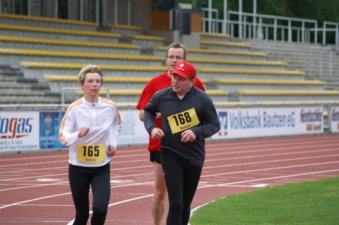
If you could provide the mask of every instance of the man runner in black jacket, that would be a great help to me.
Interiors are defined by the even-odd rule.
[[[215,108],[211,99],[206,93],[193,86],[194,80],[196,77],[196,70],[192,64],[186,61],[182,61],[178,63],[173,71],[172,87],[156,92],[144,109],[144,124],[146,129],[153,139],[158,139],[162,141],[160,146],[162,165],[165,175],[166,185],[168,190],[169,202],[169,210],[167,218],[167,225],[187,225],[190,217],[190,207],[198,185],[205,157],[205,139],[216,133],[220,128],[220,123]],[[163,128],[157,128],[155,124],[155,115],[160,111]]]

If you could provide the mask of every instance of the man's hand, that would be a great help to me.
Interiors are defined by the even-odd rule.
[[[193,131],[191,130],[187,130],[183,132],[182,131],[181,137],[181,141],[185,143],[187,142],[191,142],[195,141],[196,137]]]
[[[151,138],[155,140],[160,140],[164,137],[164,133],[162,129],[158,128],[154,128],[151,132]]]

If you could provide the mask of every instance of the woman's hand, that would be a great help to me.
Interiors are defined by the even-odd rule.
[[[78,137],[82,138],[83,137],[88,134],[88,133],[90,129],[86,127],[81,127],[83,128],[80,128],[78,135]]]
[[[107,151],[107,155],[111,157],[113,157],[115,155],[116,151],[116,150],[113,146],[109,146]]]

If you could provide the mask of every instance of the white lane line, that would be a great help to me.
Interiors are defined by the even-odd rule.
[[[70,192],[66,192],[68,193],[65,193],[53,195],[46,196],[38,198],[31,199],[23,201],[13,203],[4,205],[2,206],[0,206],[0,209],[2,209],[18,205],[30,202],[42,200],[50,198],[58,197],[70,194]]]
[[[260,147],[265,146],[269,147],[269,149],[265,149],[257,150],[253,151],[249,150],[239,152],[239,151],[226,151],[215,153],[211,153],[211,151],[208,155],[209,157],[211,156],[218,155],[218,159],[206,159],[206,162],[223,160],[226,158],[220,158],[220,155],[241,154],[254,153],[265,152],[270,151],[268,152],[274,152],[277,150],[284,149],[282,150],[291,149],[299,149],[299,147],[298,146],[286,147],[287,146],[279,147],[275,146],[273,151],[272,150],[272,145],[268,144],[264,144],[266,145],[259,145],[262,146]],[[23,170],[13,169],[13,171],[3,171],[5,170],[0,171],[0,174],[5,173],[3,174],[7,174],[13,172],[18,173],[19,171],[22,172],[30,171],[28,172],[46,170],[46,168],[38,168],[40,169]],[[289,155],[316,152],[324,152],[332,150],[330,149],[327,149],[323,150],[314,150],[307,152],[306,151],[300,152],[295,152],[280,153],[280,154],[285,155]],[[129,162],[134,162],[145,161],[143,160],[136,160],[132,161],[115,161],[116,164],[119,164]],[[310,144],[309,142],[305,142],[309,145],[301,145],[302,149],[310,147],[315,147],[314,144]],[[26,163],[23,165],[39,165],[42,163],[38,162],[33,162],[35,163]],[[236,146],[232,147],[232,150],[233,150],[244,148],[243,146]],[[256,156],[245,156],[246,158],[259,157],[263,156],[263,155],[260,155]],[[231,157],[233,158],[228,157],[227,160],[230,160],[240,158],[238,157]],[[327,146],[327,147],[332,146],[334,146],[329,144],[327,145],[322,145],[322,147]],[[57,169],[62,169],[66,167],[53,167]],[[334,150],[337,150],[339,146],[338,144],[338,147],[331,148]],[[9,165],[2,165],[7,168],[8,168]],[[275,155],[273,154],[268,154],[270,155],[265,155],[266,156]],[[22,168],[23,164],[17,164],[21,166]],[[16,165],[16,164],[12,164],[11,167]],[[278,157],[279,153],[275,153]],[[251,146],[252,149],[256,146]],[[58,161],[60,162],[64,162],[64,160],[62,161]],[[2,167],[1,164],[0,167]]]
[[[4,189],[0,189],[0,192],[9,191],[24,189],[30,188],[43,187],[47,186],[62,185],[69,184],[68,181],[64,181],[64,182],[53,183],[45,184],[32,185],[17,187]]]
[[[254,179],[240,181],[234,182],[223,183],[221,184],[208,185],[198,188],[200,189],[214,187],[221,187],[237,185],[245,183],[254,182],[264,181],[278,179],[283,179],[293,177],[304,176],[320,174],[327,173],[335,172],[339,172],[339,169],[335,169],[333,170],[329,170],[319,171],[304,173],[295,174],[279,176],[270,177]]]
[[[68,192],[64,193],[55,195],[51,195],[38,198],[30,199],[24,201],[16,202],[9,204],[5,204],[7,205],[0,206],[0,209],[2,209],[14,206],[21,204],[37,201],[46,199],[51,198],[67,195],[71,194],[71,192]],[[153,181],[149,182],[141,182],[130,184],[115,186],[111,187],[111,189],[125,187],[133,186],[146,185],[152,184],[155,182]]]
[[[0,189],[0,192],[7,191],[17,190],[22,189],[31,188],[40,187],[56,185],[64,185],[69,184],[68,179],[66,182],[66,180],[64,181],[55,183],[43,184],[32,185],[24,186],[17,187],[4,189]],[[149,172],[147,173],[132,174],[128,175],[112,176],[111,175],[111,180],[113,180],[117,178],[137,177],[148,175],[153,175],[153,172]],[[47,176],[41,176],[44,178]]]
[[[322,158],[335,157],[339,156],[339,154],[333,154],[335,155],[320,156],[314,157],[316,156],[304,157],[297,158],[278,160],[269,160],[253,162],[239,163],[230,164],[215,166],[205,166],[204,169],[205,171],[209,169],[221,168],[230,167],[243,166],[254,165],[265,164],[283,162],[287,162],[300,160],[311,159],[317,159]],[[339,162],[337,161],[328,161],[330,162],[312,163],[306,164],[292,165],[291,167],[297,166],[298,167],[302,166],[315,165],[323,165],[328,163],[331,164],[334,162]],[[288,166],[284,167],[273,167],[265,169],[264,167],[264,170],[269,170],[273,168],[291,168]],[[204,175],[204,177],[215,176],[219,174],[214,173],[209,175]]]
[[[281,179],[293,177],[309,175],[313,175],[325,173],[335,172],[339,172],[339,169],[335,169],[336,170],[315,171],[317,172],[302,173],[289,175],[279,176],[264,178],[255,179],[239,181],[237,182],[232,182],[220,184],[210,185],[199,186],[198,189],[212,188],[219,187],[237,187],[241,184],[251,182],[258,182],[270,180],[275,179]],[[211,200],[213,201],[207,202],[197,206],[191,210],[191,216],[200,208],[216,200]],[[246,187],[251,187],[251,186],[243,186]],[[254,185],[252,185],[253,188]]]
[[[116,202],[109,204],[108,208],[109,207],[114,206],[130,202],[146,198],[152,197],[154,195],[152,194],[148,194],[146,195],[145,195],[133,198],[127,199],[122,201]],[[68,223],[66,224],[68,225],[72,225],[74,221],[74,219],[72,220]],[[92,210],[88,213],[92,214],[93,212]]]
[[[53,160],[53,158],[58,157],[60,156],[48,156],[50,157],[41,156],[33,157],[35,158],[28,157],[26,161],[32,160],[32,159],[36,160],[40,160],[41,159],[45,160],[45,158],[52,158],[51,161],[48,161],[44,162],[44,164],[49,163],[47,164],[51,164],[67,162],[67,160],[64,160],[68,158],[68,154],[61,157],[64,159],[58,160]],[[132,162],[145,161],[143,160],[132,160],[122,161],[118,159],[127,158],[131,158],[136,157],[134,158],[143,157],[147,158],[147,155],[143,154],[139,153],[141,154],[132,154],[124,156],[118,156],[114,157],[113,161],[114,161],[118,160],[117,164],[118,163],[125,162]],[[0,165],[0,168],[6,168],[16,166],[22,166],[35,165],[39,165],[42,163],[38,161],[36,162],[27,162],[12,164],[4,164]],[[6,162],[13,161],[17,162],[16,158],[12,158],[14,159],[8,159],[0,160],[1,163],[1,161]],[[25,160],[27,158],[22,158],[22,160]]]
[[[313,141],[313,139],[304,141],[299,141],[291,147],[291,144],[290,142],[286,143],[279,141],[270,141],[268,138],[264,143],[260,140],[258,144],[258,140],[243,144],[239,146],[238,142],[234,143],[234,146],[226,142],[218,142],[218,145],[215,143],[207,143],[209,148],[217,149],[217,145],[218,146],[222,146],[222,151],[223,152],[219,153],[221,152],[213,153],[218,155],[222,154],[245,153],[253,152],[254,153],[258,151],[252,151],[250,150],[241,152],[237,151],[232,152],[224,151],[224,147],[228,148],[232,148],[232,150],[242,149],[246,147],[247,145],[251,147],[251,149],[255,149],[258,145],[261,149],[266,147],[272,150],[272,146],[274,143],[274,149],[284,149],[288,148],[289,149],[302,148],[302,149],[311,147],[314,148],[318,144],[322,147],[327,146],[331,146],[338,147],[338,145],[332,144],[328,144],[328,140],[324,140],[324,139]],[[58,156],[42,156],[38,157],[20,158],[21,160],[30,159],[58,158],[60,157],[63,158],[68,155],[66,154]],[[29,162],[31,163],[4,165],[0,165],[0,168],[4,167],[6,168],[9,166],[37,165],[42,164],[39,162],[33,162],[35,163]],[[120,156],[116,156],[115,159],[128,158],[136,156],[145,156],[145,154],[130,154],[132,155]],[[8,159],[0,160],[0,162],[5,161],[3,162],[14,161],[18,161],[17,157],[12,159]],[[50,161],[52,162],[45,161],[48,163],[63,162],[66,160],[60,160],[58,161]],[[116,163],[120,163],[121,161],[117,160]],[[134,150],[133,152],[138,152],[138,150]],[[65,153],[69,153],[66,151],[65,149]],[[285,145],[290,146],[289,148]],[[281,145],[279,147],[276,145]],[[219,150],[221,147],[218,148]],[[321,143],[326,143],[324,144]]]
[[[251,159],[268,157],[275,156],[290,156],[302,154],[318,153],[320,154],[322,153],[335,151],[339,153],[338,148],[339,150],[339,146],[335,148],[329,148],[321,150],[318,149],[316,150],[296,151],[291,152],[275,153],[275,150],[260,150],[253,152],[257,155],[238,156],[234,157],[221,157],[219,156],[223,154],[216,154],[217,158],[213,158],[213,159],[210,158],[212,154],[207,154],[208,158],[209,157],[206,161],[207,162],[225,161],[229,161],[239,159]],[[240,153],[243,154],[252,153],[251,151],[244,151]],[[259,154],[257,153],[262,153],[264,152],[269,152],[266,154]],[[285,151],[285,148],[281,149]]]
[[[282,162],[287,162],[299,160],[312,159],[331,157],[335,156],[339,156],[339,154],[335,154],[333,155],[326,155],[314,157],[315,156],[307,157],[302,157],[290,159],[278,160],[268,160],[256,162],[246,163],[240,163],[230,164],[215,166],[205,166],[204,169],[206,172],[208,169],[223,168],[227,167],[244,166],[253,165],[264,164]],[[215,173],[207,175],[202,175],[201,178],[212,177],[226,175],[243,173],[273,170],[291,168],[299,167],[323,165],[336,163],[339,161],[335,161],[333,162],[316,163],[306,164],[294,165],[290,166],[276,167],[267,168],[251,170],[239,171],[233,172],[219,173]],[[0,192],[27,188],[38,187],[53,185],[56,185],[65,184],[61,182],[61,183],[52,184],[34,185],[27,186],[23,187],[19,187],[3,189],[0,189]],[[0,179],[0,181],[4,182],[5,181],[9,181],[18,180],[19,178],[17,179]],[[51,177],[54,175],[49,175],[45,176],[40,176],[40,180],[42,178],[48,179],[46,178]],[[25,177],[26,180],[31,178],[34,179],[38,177],[34,176],[31,176],[33,177]],[[130,168],[141,168],[139,167],[127,167]],[[139,176],[140,174],[136,175],[135,173],[133,176]],[[123,175],[119,177],[128,177]],[[112,179],[116,178],[118,177],[112,177]],[[147,166],[141,166],[144,167],[149,167]],[[24,179],[25,178],[20,178],[20,179]]]
[[[278,179],[283,179],[292,177],[305,176],[320,174],[335,172],[339,172],[339,169],[335,169],[333,170],[329,170],[319,171],[304,173],[295,174],[279,176],[265,178],[255,179],[244,181],[234,182],[229,184],[239,184],[251,182],[265,181],[269,180]]]
[[[324,152],[331,151],[331,149],[327,149],[325,150],[319,150],[298,152],[288,153],[277,153],[262,155],[254,156],[236,157],[222,158],[214,159],[210,159],[206,160],[206,163],[210,162],[221,161],[229,161],[237,159],[250,159],[274,156],[291,155],[307,153],[320,152],[318,153]],[[331,154],[333,155],[312,156],[308,157],[302,157],[290,159],[280,160],[275,160],[261,161],[252,163],[252,164],[266,163],[275,162],[282,162],[301,159],[300,160],[312,158],[322,158],[336,156],[336,155]],[[0,179],[1,182],[26,179],[33,179],[37,178],[37,176],[32,176],[30,177],[24,177],[12,178]],[[206,166],[204,167],[205,169],[222,167],[228,166],[227,167],[234,165],[250,165],[251,163],[245,163],[241,164],[230,164],[219,166]],[[145,166],[132,167],[118,168],[112,168],[111,171],[120,170],[118,171],[132,169],[149,167],[149,165]],[[58,174],[53,174],[41,176],[39,176],[39,178],[45,178],[57,176],[65,176],[68,174],[66,173],[62,173]],[[334,149],[332,150],[336,150],[338,149]],[[47,169],[42,169],[45,170]],[[33,171],[35,170],[30,170]]]
[[[339,172],[339,168],[335,170],[318,171],[314,172],[304,173],[288,175],[263,178],[256,179],[246,180],[235,182],[224,183],[224,184],[207,185],[198,188],[218,187],[223,186],[240,184],[244,183],[253,182],[263,181],[275,179],[287,178],[299,176],[311,175],[324,173],[335,172]],[[13,203],[1,206],[0,205],[0,209],[2,209],[17,205],[35,201],[62,196],[70,194],[70,192],[60,194],[41,197]],[[153,181],[151,182],[139,183],[123,185],[119,186],[111,187],[114,188],[130,186],[134,186],[153,183]],[[328,162],[326,163],[320,163],[306,164],[300,166],[302,166],[311,166],[325,164],[329,164],[329,162]],[[246,171],[247,172],[252,171],[250,172],[266,170],[278,169],[276,168],[266,168],[264,169],[254,170],[250,170]],[[133,198],[133,200],[125,200],[118,203],[119,204],[121,204],[125,202],[137,200],[137,198]],[[241,173],[245,172],[245,171],[236,171],[238,172],[227,173],[223,173],[223,175],[228,174]],[[295,166],[279,167],[279,168],[280,169],[284,168],[288,168],[301,167],[299,166]],[[332,161],[334,162],[330,162],[331,163],[339,163],[339,161]],[[152,196],[153,194],[143,196],[146,198],[146,196]],[[115,203],[111,204],[115,206]]]
[[[40,176],[42,175],[36,176],[38,175],[27,177],[29,176],[13,178],[0,179],[1,182],[8,181],[18,180],[27,179],[33,179],[40,178],[45,177],[43,178],[58,176],[68,176],[68,173],[61,173],[57,174],[53,174],[45,175]],[[151,168],[151,165],[144,165],[140,166],[127,167],[117,168],[111,168],[110,170],[111,172],[118,171],[128,170],[133,169],[150,168]],[[43,170],[49,170],[45,168],[44,168]],[[66,167],[68,166],[64,167],[64,168],[68,168]],[[65,169],[66,172],[67,169]],[[144,159],[143,161],[145,161]]]
[[[313,163],[296,165],[286,166],[274,167],[270,167],[259,169],[245,170],[241,171],[237,171],[222,173],[217,173],[206,175],[201,176],[205,178],[207,177],[210,177],[226,175],[236,174],[243,173],[247,173],[263,171],[269,171],[283,169],[298,168],[302,167],[317,166],[333,164],[338,164],[339,162],[339,161],[328,161],[330,162]]]

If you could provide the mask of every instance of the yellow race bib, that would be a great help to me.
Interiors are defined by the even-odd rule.
[[[106,157],[106,153],[105,144],[82,144],[78,146],[77,156],[77,160],[80,162],[87,163],[100,163],[105,161]]]
[[[191,109],[168,116],[167,119],[169,123],[169,125],[171,129],[172,134],[174,134],[191,128],[199,124],[199,119],[194,108],[191,108]]]

